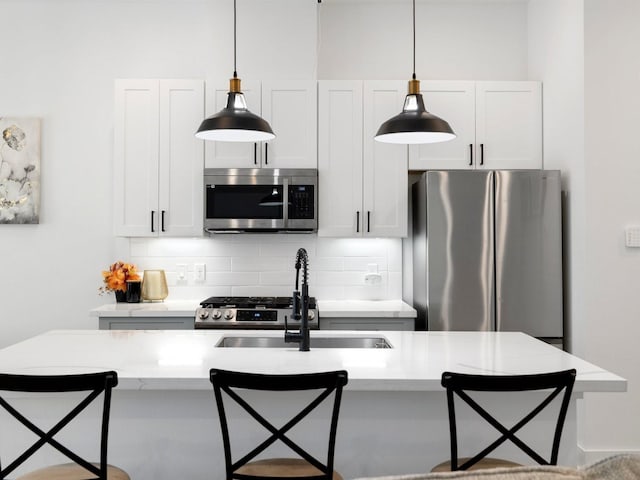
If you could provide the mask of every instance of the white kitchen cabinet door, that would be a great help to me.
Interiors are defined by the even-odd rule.
[[[476,82],[476,144],[477,168],[494,169],[539,169],[543,167],[542,138],[542,87],[539,81],[511,81],[507,82]]]
[[[317,168],[317,81],[286,81],[262,82],[262,117],[269,122],[276,136],[272,141],[263,143],[262,166],[269,168]]]
[[[156,216],[158,208],[158,163],[159,141],[159,84],[157,80],[115,80],[114,169],[114,224],[115,234],[119,236],[145,236],[154,235],[151,229],[152,215]],[[157,227],[157,216],[154,221]]]
[[[421,81],[421,90],[427,111],[447,121],[455,133],[457,138],[446,142],[414,145],[409,145],[409,170],[447,169],[466,169],[473,168],[475,137],[475,83],[471,81]]]
[[[203,145],[193,134],[204,114],[204,83],[197,80],[115,80],[114,172],[114,218],[116,235],[131,237],[176,236],[202,235],[202,195]]]
[[[318,236],[333,237],[342,237],[361,236],[363,179],[362,146],[363,113],[362,81],[319,81],[318,86],[318,124],[319,128],[318,155],[318,172],[319,178],[318,199]]]
[[[365,81],[363,97],[364,102],[363,115],[364,120],[363,139],[363,210],[362,225],[363,235],[369,237],[407,237],[408,195],[408,149],[406,145],[390,144],[375,141],[374,137],[381,124],[401,111],[407,88],[407,83],[403,81]]]
[[[401,110],[407,83],[400,81],[320,81],[318,85],[319,91],[318,113],[319,123],[318,161],[319,179],[319,218],[318,235],[336,237],[401,237],[407,235],[407,203],[408,197],[407,146],[375,143],[374,136],[381,123]]]
[[[231,142],[209,141],[199,140],[204,144],[205,152],[205,168],[260,168],[262,161],[262,142]],[[229,89],[229,80],[213,83],[207,91],[207,111],[206,116],[208,117],[220,111],[226,106]],[[261,83],[241,80],[241,87],[248,108],[253,114],[261,115]],[[200,123],[194,126],[195,133]]]
[[[159,160],[159,213],[160,217],[159,236],[201,236],[203,231],[203,170],[204,148],[203,141],[194,137],[194,122],[204,117],[204,83],[199,80],[161,80],[160,85],[160,137]]]
[[[427,110],[448,121],[458,138],[447,142],[409,146],[409,169],[414,170],[445,169],[539,169],[543,167],[542,150],[542,103],[540,82],[518,81],[492,82],[437,81],[423,83],[422,91]]]
[[[242,90],[249,109],[252,113],[262,116],[271,126],[276,138],[268,142],[247,143],[241,142],[206,142],[206,157],[205,164],[207,168],[317,168],[317,85],[315,81],[298,81],[282,80],[270,82],[242,82]],[[207,115],[211,115],[221,110],[226,104],[228,85],[220,81],[209,94],[208,111]]]

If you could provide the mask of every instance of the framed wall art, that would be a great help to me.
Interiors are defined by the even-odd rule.
[[[0,117],[0,224],[39,224],[40,190],[40,159],[41,123],[39,118]]]

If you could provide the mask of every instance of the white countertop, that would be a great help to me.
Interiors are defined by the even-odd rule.
[[[120,378],[119,389],[202,390],[211,388],[208,377],[209,368],[215,368],[280,374],[345,369],[350,373],[347,389],[369,391],[439,391],[441,372],[448,370],[471,373],[498,374],[523,374],[577,368],[576,392],[626,391],[626,380],[616,375],[524,334],[515,332],[393,332],[311,331],[312,347],[311,352],[299,352],[295,343],[289,348],[215,348],[222,336],[283,336],[282,331],[122,330],[58,330],[48,332],[0,350],[0,363],[4,372],[30,374],[55,374],[116,369]],[[393,345],[392,349],[313,349],[313,338],[317,336],[383,336]]]
[[[181,316],[194,317],[196,308],[199,306],[199,301],[193,300],[170,300],[172,301],[129,303],[113,303],[103,305],[90,311],[90,316],[101,317],[176,317]]]
[[[381,300],[375,301],[353,300],[318,300],[317,301],[321,317],[363,317],[372,318],[379,317],[416,318],[417,312],[411,306],[400,300]],[[90,315],[96,317],[175,317],[182,316],[193,317],[200,302],[199,300],[168,300],[163,302],[119,303],[106,304],[90,311]]]
[[[317,301],[320,317],[359,317],[374,318],[378,317],[407,318],[417,318],[417,313],[415,309],[401,300],[379,300],[375,301],[355,300],[322,300],[318,299]]]

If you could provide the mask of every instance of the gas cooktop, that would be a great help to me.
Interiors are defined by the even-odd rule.
[[[256,329],[284,329],[286,320],[289,328],[294,329],[299,328],[301,322],[292,320],[292,297],[229,297],[215,296],[202,301],[196,311],[195,322],[195,328],[210,328],[214,329],[231,328]],[[315,297],[310,297],[308,313],[309,327],[316,330],[319,326],[316,302]]]
[[[225,308],[272,308],[276,309],[281,308],[291,308],[292,304],[292,297],[231,297],[213,296],[199,303],[202,307]],[[315,308],[316,300],[313,296],[309,298],[309,308]]]

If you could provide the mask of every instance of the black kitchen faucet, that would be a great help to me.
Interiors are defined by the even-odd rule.
[[[300,322],[300,328],[299,332],[288,332],[285,318],[285,342],[289,343],[298,342],[300,351],[310,351],[310,339],[308,319],[309,300],[308,287],[308,254],[304,248],[299,248],[296,254],[295,263],[296,274],[295,289],[292,295],[292,319]],[[303,272],[301,293],[299,289],[299,276],[301,267]]]

